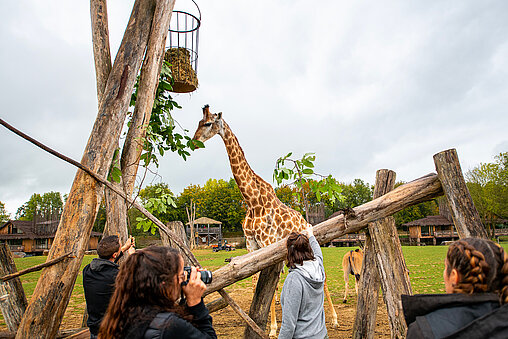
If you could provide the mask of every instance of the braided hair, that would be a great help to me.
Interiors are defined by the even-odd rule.
[[[491,292],[499,294],[502,303],[508,303],[508,257],[503,248],[492,241],[478,238],[466,238],[454,242],[449,247],[446,259],[448,264],[445,272],[449,276],[453,268],[459,273],[459,281],[453,288],[453,293],[463,293],[467,294]]]

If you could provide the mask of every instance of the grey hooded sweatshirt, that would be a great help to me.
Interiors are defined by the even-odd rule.
[[[323,263],[323,256],[319,245],[315,237],[311,236],[309,241],[316,260],[303,261],[303,265],[296,265],[296,268],[290,269],[282,289],[281,299],[282,311],[282,323],[278,338],[310,338],[323,339],[327,334],[327,330],[325,324],[325,316],[323,307],[324,299],[324,292],[323,288],[325,279],[325,273]]]

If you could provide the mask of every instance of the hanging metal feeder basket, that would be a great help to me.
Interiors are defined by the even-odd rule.
[[[197,69],[198,53],[199,31],[201,20],[201,13],[195,1],[192,1],[196,7],[199,14],[195,15],[184,11],[173,11],[170,24],[166,47],[165,58],[163,58],[171,64],[171,69],[174,80],[173,88],[173,92],[180,93],[187,93],[195,91],[198,86]]]

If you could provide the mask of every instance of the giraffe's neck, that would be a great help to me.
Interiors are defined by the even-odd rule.
[[[220,134],[224,142],[230,162],[233,175],[241,193],[249,207],[252,207],[260,204],[260,185],[267,186],[265,185],[271,186],[258,176],[252,169],[247,162],[243,151],[239,143],[237,138],[231,130],[227,123],[223,122],[224,126],[223,133]]]

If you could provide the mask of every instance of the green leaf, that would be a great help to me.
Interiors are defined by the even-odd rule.
[[[302,173],[308,175],[314,174],[314,171],[313,170],[309,168],[304,168],[306,169],[303,169]]]

